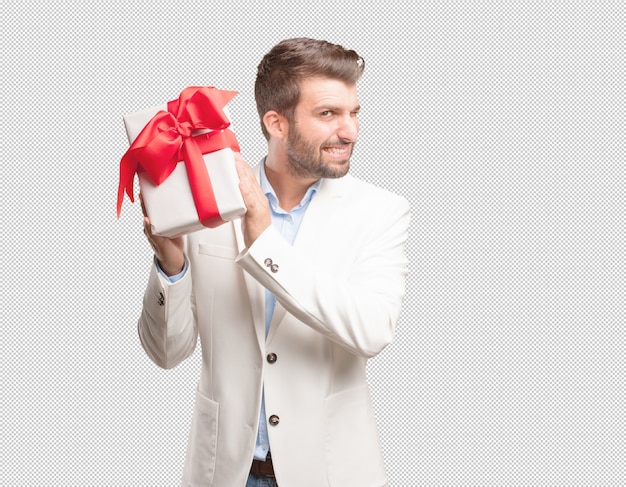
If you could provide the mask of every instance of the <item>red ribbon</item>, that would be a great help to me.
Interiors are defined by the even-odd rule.
[[[169,102],[166,111],[162,110],[156,113],[135,139],[120,161],[120,177],[118,190],[117,217],[119,218],[125,192],[134,203],[134,174],[145,171],[156,185],[161,184],[172,172],[179,161],[184,161],[199,219],[203,225],[213,227],[222,223],[209,176],[202,155],[229,147],[237,152],[240,150],[234,133],[228,129],[230,122],[223,112],[223,108],[238,92],[219,90],[212,87],[188,87],[181,92],[179,99]],[[212,131],[198,135],[191,135],[194,131],[203,129]]]

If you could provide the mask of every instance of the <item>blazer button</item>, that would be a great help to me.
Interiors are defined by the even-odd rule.
[[[269,417],[269,421],[270,425],[275,426],[279,424],[280,420],[280,418],[276,415],[272,415]]]
[[[268,363],[272,364],[276,362],[277,360],[277,355],[274,353],[269,353],[266,358]]]

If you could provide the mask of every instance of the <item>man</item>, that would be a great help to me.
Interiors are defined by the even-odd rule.
[[[255,91],[262,129],[268,141],[268,156],[253,169],[239,156],[237,161],[241,192],[248,210],[243,219],[172,240],[151,235],[149,218],[144,217],[144,230],[156,254],[139,323],[139,337],[149,357],[161,367],[172,368],[193,353],[199,335],[202,347],[202,365],[183,476],[183,485],[228,487],[265,485],[287,487],[380,487],[387,482],[365,371],[367,359],[379,353],[392,340],[403,300],[407,265],[404,250],[409,220],[409,205],[405,199],[348,176],[350,158],[357,139],[359,106],[356,85],[365,63],[355,52],[324,41],[299,38],[282,41],[263,58],[258,68]]]

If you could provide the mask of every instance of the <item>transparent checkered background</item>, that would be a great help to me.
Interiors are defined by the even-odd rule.
[[[262,55],[283,37],[304,36],[323,38],[357,50],[366,60],[366,72],[359,86],[362,129],[353,164],[354,174],[404,195],[412,202],[413,216],[407,252],[411,262],[405,305],[395,341],[368,368],[391,486],[625,486],[624,213],[624,7],[622,2],[388,2],[372,5],[348,2],[92,2],[2,2],[0,9],[0,48],[2,52],[2,284],[2,464],[0,482],[3,486],[174,486],[180,478],[199,365],[198,353],[175,370],[161,371],[145,357],[136,335],[136,323],[152,254],[142,234],[140,208],[126,200],[120,221],[114,217],[119,159],[127,147],[121,115],[169,100],[189,84],[207,84],[241,92],[231,103],[231,115],[246,158],[255,164],[265,153],[252,95],[255,68]]]

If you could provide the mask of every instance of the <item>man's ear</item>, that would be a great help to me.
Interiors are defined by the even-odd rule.
[[[288,129],[288,121],[284,116],[273,110],[269,110],[271,111],[266,112],[262,119],[265,127],[270,136],[277,139],[282,140],[287,139]]]

